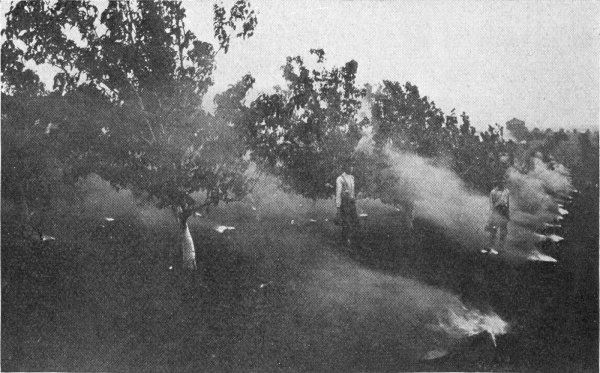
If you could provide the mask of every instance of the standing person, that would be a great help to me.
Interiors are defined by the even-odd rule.
[[[482,250],[483,253],[498,254],[498,252],[495,248],[496,244],[496,238],[498,235],[498,249],[503,249],[507,233],[507,225],[510,218],[509,212],[510,210],[510,204],[509,191],[505,186],[504,179],[499,179],[495,181],[495,186],[490,195],[490,219],[486,228],[490,233],[489,250]]]
[[[342,168],[343,173],[336,179],[336,196],[337,220],[342,227],[342,238],[345,244],[350,245],[355,236],[355,232],[358,228],[358,218],[356,209],[355,194],[355,181],[352,173],[354,170],[351,162],[345,162]]]

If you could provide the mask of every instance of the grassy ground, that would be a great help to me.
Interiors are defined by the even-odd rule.
[[[191,225],[199,259],[205,266],[204,276],[181,273],[171,269],[177,245],[176,225],[168,222],[150,226],[136,216],[120,215],[109,231],[98,230],[99,218],[64,220],[54,228],[57,240],[35,245],[18,239],[9,215],[2,210],[2,370],[6,371],[349,371],[448,370],[459,371],[595,371],[598,363],[597,196],[595,205],[580,197],[570,209],[576,216],[565,223],[567,243],[560,249],[558,264],[531,263],[509,264],[496,258],[460,249],[428,222],[416,221],[414,232],[408,232],[397,212],[380,206],[360,206],[370,217],[362,223],[361,246],[348,251],[337,244],[337,228],[327,221],[330,212],[318,210],[295,215],[288,213],[264,216],[258,221],[249,206],[234,206],[211,213],[210,219],[199,219]],[[455,343],[449,355],[428,363],[404,357],[402,347],[425,330],[410,331],[390,317],[377,313],[377,303],[363,313],[355,301],[353,307],[332,309],[308,296],[322,284],[314,281],[314,274],[327,262],[391,279],[399,276],[458,295],[465,304],[483,310],[493,310],[512,324],[511,334],[499,337],[495,349],[487,336],[477,336]],[[230,234],[219,234],[209,228],[217,222],[237,227]]]

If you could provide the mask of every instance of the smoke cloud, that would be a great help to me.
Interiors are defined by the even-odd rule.
[[[243,203],[231,204],[195,221],[210,226],[211,222],[237,225],[232,237],[232,249],[260,258],[268,284],[278,282],[290,290],[289,311],[296,318],[288,333],[274,337],[293,345],[301,351],[307,345],[312,349],[308,355],[319,361],[332,361],[347,354],[347,349],[366,350],[376,359],[382,345],[393,346],[398,353],[395,359],[404,361],[442,357],[463,338],[482,333],[490,334],[490,343],[495,343],[496,336],[509,332],[509,325],[499,315],[466,306],[458,296],[446,290],[427,285],[417,280],[365,268],[331,249],[327,238],[295,227],[315,222],[334,232],[336,228],[325,221],[336,210],[332,200],[314,202],[282,191],[276,178],[263,175],[250,196]],[[448,168],[413,154],[399,153],[388,149],[385,153],[389,166],[385,171],[399,180],[387,192],[390,198],[414,203],[416,217],[433,223],[445,231],[448,236],[461,243],[465,250],[479,250],[488,241],[484,229],[489,213],[488,197],[469,190],[459,177]],[[507,175],[512,202],[507,251],[512,258],[527,258],[536,253],[534,245],[540,240],[534,231],[543,223],[552,221],[558,214],[557,195],[567,195],[572,190],[568,174],[563,168],[550,169],[540,160],[536,160],[532,171],[525,175],[511,168]],[[169,211],[139,205],[129,191],[115,192],[108,184],[99,179],[86,180],[88,193],[85,205],[99,217],[134,211],[146,225],[175,224]],[[385,211],[384,203],[362,200],[359,206],[371,205],[374,211]],[[273,322],[285,324],[287,319],[276,316]]]
[[[303,285],[303,309],[306,315],[315,320],[319,320],[329,328],[314,335],[312,343],[327,344],[332,339],[345,341],[339,346],[321,345],[320,349],[329,350],[340,348],[353,348],[357,350],[372,350],[374,345],[394,345],[398,352],[397,360],[426,359],[443,356],[457,343],[466,337],[482,333],[490,334],[490,345],[495,342],[495,336],[507,333],[510,326],[493,312],[485,314],[476,309],[469,308],[463,304],[459,297],[447,291],[424,284],[416,280],[386,274],[362,268],[347,259],[333,255],[325,255],[317,266],[310,271],[310,277]],[[331,327],[349,322],[350,326],[345,330],[339,330]],[[321,333],[334,333],[323,341]]]
[[[382,198],[389,200],[408,200],[414,203],[415,216],[433,223],[443,229],[448,236],[458,241],[465,250],[479,250],[486,246],[488,238],[485,229],[490,213],[488,196],[482,195],[469,189],[461,179],[451,170],[418,155],[394,151],[388,147],[384,151],[388,167],[381,172],[395,176],[398,181],[393,186],[382,192]],[[522,173],[511,167],[506,176],[511,198],[511,220],[508,226],[508,234],[505,249],[511,258],[538,258],[535,244],[547,238],[535,233],[547,223],[551,223],[560,215],[559,208],[560,197],[566,198],[573,189],[568,170],[560,164],[556,164],[553,169],[539,158],[534,158],[533,167],[528,173]],[[369,136],[365,136],[358,145],[356,151],[372,152],[373,142]]]

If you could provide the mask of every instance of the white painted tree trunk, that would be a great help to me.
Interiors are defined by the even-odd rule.
[[[181,222],[180,227],[182,255],[182,266],[184,270],[196,270],[197,268],[196,260],[195,249],[194,243],[190,232],[189,227],[186,220],[186,222]]]

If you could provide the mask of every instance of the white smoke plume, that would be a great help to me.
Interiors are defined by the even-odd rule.
[[[290,294],[288,312],[272,322],[286,325],[288,318],[294,318],[288,329],[274,328],[273,334],[280,330],[286,334],[274,337],[298,349],[313,345],[323,355],[321,361],[329,361],[329,356],[345,356],[347,350],[354,350],[383,343],[393,345],[398,354],[398,359],[409,361],[442,357],[464,338],[481,333],[490,334],[490,345],[498,336],[508,332],[509,326],[501,317],[492,312],[486,313],[474,308],[468,308],[458,296],[448,291],[425,284],[420,281],[365,268],[346,257],[334,254],[322,236],[296,228],[301,223],[317,220],[320,225],[335,227],[323,219],[336,210],[332,200],[313,202],[296,195],[284,193],[274,177],[264,176],[259,182],[253,194],[243,203],[233,204],[218,208],[207,217],[196,219],[197,223],[211,220],[211,224],[233,224],[236,218],[240,223],[240,214],[249,213],[247,223],[235,228],[230,239],[232,249],[260,259],[265,278],[256,291],[269,291],[270,287],[285,285]],[[135,212],[146,225],[167,229],[164,223],[175,224],[169,212],[149,206],[140,206],[129,191],[116,192],[104,181],[93,178],[83,183],[89,193],[85,205],[101,220],[107,216],[116,217],[127,212]],[[424,216],[436,217],[436,203],[464,204],[465,215],[470,199],[454,192],[434,199],[435,189],[428,194],[420,194],[419,208]],[[425,160],[409,156],[403,166],[428,167]],[[405,186],[421,186],[418,173],[407,173]],[[451,190],[461,190],[461,182],[446,169],[443,177],[453,182]],[[451,224],[453,219],[446,208],[440,218]],[[476,225],[472,215],[466,215],[467,224]],[[377,209],[384,208],[380,203],[370,201]],[[454,222],[453,229],[460,230],[460,224]],[[485,206],[485,198],[480,196],[481,203]],[[223,225],[222,230],[234,227]],[[298,222],[292,226],[291,220]]]
[[[485,313],[473,308],[469,308],[455,295],[447,291],[424,284],[418,281],[400,276],[394,276],[361,268],[354,263],[332,255],[327,255],[319,260],[319,265],[311,270],[309,278],[303,285],[304,312],[326,318],[329,325],[339,325],[351,315],[353,330],[339,333],[347,334],[339,337],[347,341],[344,348],[353,344],[369,346],[373,344],[387,341],[397,346],[399,353],[405,354],[406,358],[429,359],[444,356],[458,342],[464,338],[486,332],[490,337],[490,344],[495,344],[496,336],[506,334],[509,330],[509,324],[493,312]],[[361,340],[353,340],[357,333]]]
[[[487,234],[485,228],[490,212],[488,196],[470,190],[453,171],[418,155],[394,151],[388,147],[384,151],[389,167],[382,172],[389,173],[397,178],[397,184],[381,193],[382,200],[411,200],[415,206],[414,212],[416,217],[430,221],[444,229],[447,235],[461,243],[466,250],[479,250],[487,244]],[[535,231],[556,220],[561,214],[558,197],[566,198],[573,189],[568,171],[563,165],[555,165],[554,171],[540,159],[535,158],[533,170],[524,174],[511,167],[507,173],[507,185],[510,191],[511,201],[511,219],[505,250],[514,258],[527,258],[538,252],[534,245],[540,241]],[[369,136],[365,136],[358,145],[356,151],[371,152],[373,148],[373,143]]]

